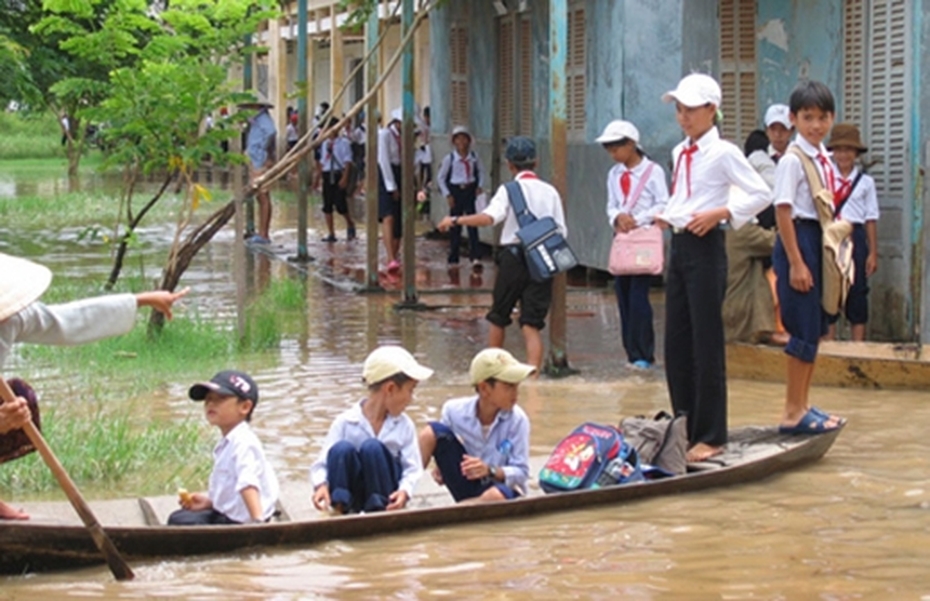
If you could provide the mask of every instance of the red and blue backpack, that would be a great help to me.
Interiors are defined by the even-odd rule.
[[[539,474],[539,485],[547,493],[589,489],[640,481],[644,480],[636,450],[623,440],[622,434],[615,427],[589,423],[584,423],[559,442]]]

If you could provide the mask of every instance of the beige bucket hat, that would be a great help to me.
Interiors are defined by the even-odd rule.
[[[0,253],[0,322],[14,315],[39,298],[49,286],[52,278],[52,272],[46,267],[22,258]]]

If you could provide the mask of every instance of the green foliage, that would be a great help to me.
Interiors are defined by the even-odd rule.
[[[64,153],[60,144],[61,132],[55,116],[48,112],[37,113],[23,112],[7,113],[0,110],[0,160],[29,159],[36,158],[63,157]],[[0,65],[4,61],[0,57]]]
[[[127,407],[114,411],[105,410],[101,402],[88,411],[70,404],[48,408],[40,401],[44,436],[67,472],[84,493],[96,491],[100,496],[113,497],[125,494],[135,496],[171,493],[181,483],[204,482],[211,468],[210,448],[213,437],[206,423],[198,419],[176,422],[165,419],[140,419],[145,409]],[[59,484],[36,452],[28,456],[5,465],[0,472],[0,489],[20,494],[58,491]]]

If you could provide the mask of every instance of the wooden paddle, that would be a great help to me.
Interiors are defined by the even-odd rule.
[[[104,531],[79,491],[42,436],[33,423],[29,420],[23,428],[28,437],[58,481],[72,505],[81,518],[88,530],[95,544],[103,555],[111,571],[117,580],[130,580],[134,578],[134,573],[122,557],[113,543]],[[0,377],[0,396],[3,402],[15,402],[15,395],[5,380]]]

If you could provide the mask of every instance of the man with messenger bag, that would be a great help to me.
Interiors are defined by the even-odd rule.
[[[540,332],[544,328],[552,297],[552,275],[578,264],[565,240],[567,232],[561,199],[556,188],[538,178],[534,170],[537,164],[536,147],[532,139],[521,136],[510,138],[504,155],[515,181],[500,186],[482,213],[445,217],[437,226],[441,232],[456,226],[482,227],[503,223],[498,250],[495,261],[498,271],[493,290],[493,304],[485,318],[490,322],[489,347],[502,347],[505,339],[505,328],[512,323],[511,314],[518,300],[520,304],[519,322],[526,346],[527,363],[541,370],[544,348]]]

